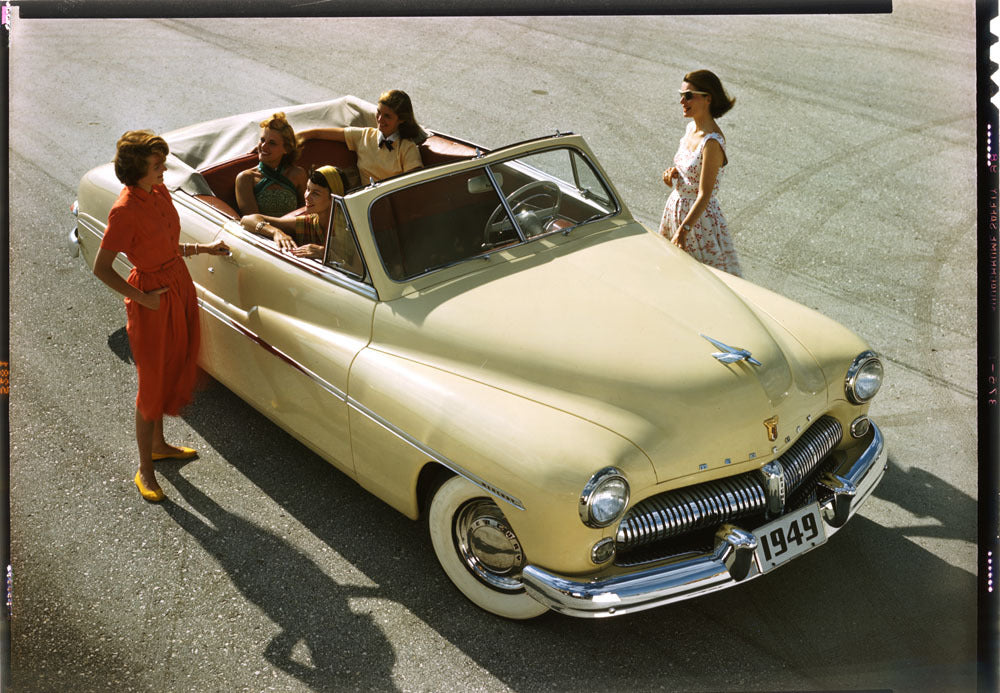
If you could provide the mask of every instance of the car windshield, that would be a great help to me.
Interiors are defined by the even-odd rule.
[[[374,202],[371,208],[371,225],[382,260],[391,278],[401,281],[504,247],[527,242],[552,233],[569,233],[575,226],[616,213],[619,207],[616,200],[588,159],[577,150],[562,146],[437,178],[387,194]]]

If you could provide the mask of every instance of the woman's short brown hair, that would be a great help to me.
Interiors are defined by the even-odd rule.
[[[301,143],[299,143],[293,129],[287,120],[284,112],[277,112],[270,117],[260,122],[261,129],[271,129],[278,133],[282,138],[286,148],[286,152],[279,163],[279,168],[283,168],[292,164],[298,159],[301,151]]]
[[[154,154],[166,157],[169,153],[169,147],[164,139],[149,130],[126,131],[118,140],[114,162],[115,174],[122,183],[128,186],[133,186],[148,173],[148,158]]]
[[[717,118],[729,111],[735,103],[735,98],[729,97],[722,85],[721,81],[715,74],[708,70],[696,70],[685,75],[683,79],[698,90],[706,92],[711,95],[709,110],[712,117]]]

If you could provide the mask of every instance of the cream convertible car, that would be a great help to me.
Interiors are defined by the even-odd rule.
[[[827,541],[862,505],[887,469],[882,436],[866,414],[882,378],[882,362],[857,335],[815,312],[741,279],[705,267],[635,222],[581,136],[559,134],[490,151],[432,132],[421,148],[425,168],[336,196],[334,233],[323,262],[294,258],[236,223],[234,175],[248,166],[265,110],[171,132],[168,183],[180,216],[183,242],[227,242],[231,257],[199,256],[188,260],[203,312],[202,368],[358,483],[410,518],[426,517],[435,554],[451,580],[475,605],[509,618],[529,618],[550,610],[583,617],[619,615],[727,588],[768,573]],[[81,180],[74,239],[91,265],[120,185],[108,163],[89,172]],[[374,123],[373,105],[349,98],[285,109],[294,127]],[[353,164],[353,154],[337,142],[306,142],[301,163]]]

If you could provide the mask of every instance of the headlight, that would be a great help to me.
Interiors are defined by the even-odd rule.
[[[847,372],[845,383],[845,392],[848,399],[855,404],[863,404],[871,400],[879,390],[882,382],[883,368],[880,358],[873,351],[865,351],[855,358]]]
[[[606,527],[616,520],[621,514],[627,505],[630,493],[629,485],[622,472],[614,467],[607,467],[594,474],[583,489],[580,498],[579,511],[581,519],[587,526],[597,528]]]

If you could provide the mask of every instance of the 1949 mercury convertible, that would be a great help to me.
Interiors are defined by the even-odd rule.
[[[411,518],[426,517],[433,549],[449,578],[477,606],[509,618],[529,618],[550,610],[583,617],[618,615],[708,593],[756,578],[828,541],[857,511],[886,472],[883,437],[866,413],[882,382],[882,362],[859,337],[830,319],[754,284],[701,265],[635,221],[581,136],[558,134],[489,151],[432,131],[420,147],[424,168],[333,197],[340,243],[328,243],[324,260],[299,259],[240,226],[235,208],[234,176],[256,162],[251,148],[267,110],[205,123],[164,134],[171,148],[167,181],[181,220],[181,242],[227,242],[231,257],[200,255],[187,261],[198,292],[203,331],[200,364],[207,372],[376,496]],[[88,172],[80,183],[72,240],[91,266],[121,185],[107,163]],[[351,96],[284,109],[295,128],[374,124],[374,106]],[[354,155],[339,142],[306,141],[299,164],[355,165]],[[115,265],[124,275],[129,263],[120,255]]]

